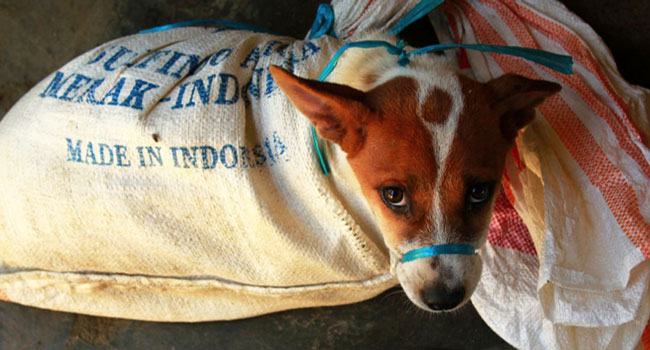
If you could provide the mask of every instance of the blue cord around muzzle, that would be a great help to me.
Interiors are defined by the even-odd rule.
[[[439,245],[435,245],[411,250],[405,253],[402,258],[403,263],[411,261],[418,259],[430,257],[434,257],[440,255],[472,255],[476,254],[476,250],[474,246],[466,244],[443,244]]]

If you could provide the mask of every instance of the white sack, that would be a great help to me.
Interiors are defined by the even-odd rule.
[[[238,318],[291,308],[349,303],[367,299],[397,284],[389,272],[389,257],[376,228],[359,226],[367,218],[352,217],[349,206],[338,197],[336,183],[323,175],[312,149],[309,121],[298,113],[273,81],[267,69],[272,63],[295,71],[299,76],[315,78],[342,42],[328,37],[308,42],[248,32],[195,28],[186,28],[124,37],[101,46],[72,61],[39,83],[8,113],[0,125],[0,190],[0,288],[6,300],[58,310],[107,316],[168,321],[191,321]]]

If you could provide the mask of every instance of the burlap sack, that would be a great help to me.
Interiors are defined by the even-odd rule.
[[[109,42],[71,61],[38,84],[9,111],[0,125],[0,191],[0,298],[23,304],[71,312],[158,321],[196,321],[240,318],[292,308],[350,303],[368,299],[397,284],[391,273],[387,251],[343,155],[329,148],[332,177],[325,177],[313,152],[309,121],[298,114],[276,85],[267,68],[274,63],[303,77],[316,78],[343,42],[328,36],[306,42],[266,34],[210,28],[183,28],[130,36]],[[331,27],[342,38],[371,28],[384,31],[419,2],[414,0],[385,6],[363,5],[363,12],[355,1],[335,1],[335,12],[346,14]]]
[[[341,43],[327,36],[310,42],[242,31],[187,28],[131,36],[107,43],[75,59],[41,82],[19,101],[0,124],[0,156],[4,165],[0,170],[0,290],[13,302],[60,310],[108,316],[167,321],[190,321],[237,318],[290,308],[349,303],[369,298],[396,284],[390,274],[388,257],[378,233],[367,217],[353,217],[349,212],[368,213],[362,201],[347,202],[339,196],[341,176],[332,181],[323,175],[311,147],[310,123],[298,113],[273,82],[267,68],[274,63],[305,77],[316,77]]]

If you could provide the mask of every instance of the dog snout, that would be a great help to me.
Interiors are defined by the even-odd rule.
[[[465,297],[466,290],[463,286],[450,288],[442,284],[434,284],[434,285],[424,289],[421,292],[421,299],[432,311],[442,311],[454,309],[461,304]]]
[[[468,301],[480,279],[482,264],[479,255],[447,255],[420,259],[396,265],[396,274],[406,294],[413,303],[426,311],[441,312],[455,310]]]

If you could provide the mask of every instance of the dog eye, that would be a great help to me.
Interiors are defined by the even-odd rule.
[[[405,210],[407,207],[407,197],[403,188],[395,186],[388,186],[380,189],[380,192],[382,199],[386,205],[392,209],[401,210]]]
[[[492,187],[491,183],[481,183],[473,185],[468,192],[469,204],[480,204],[485,202],[491,197]]]

